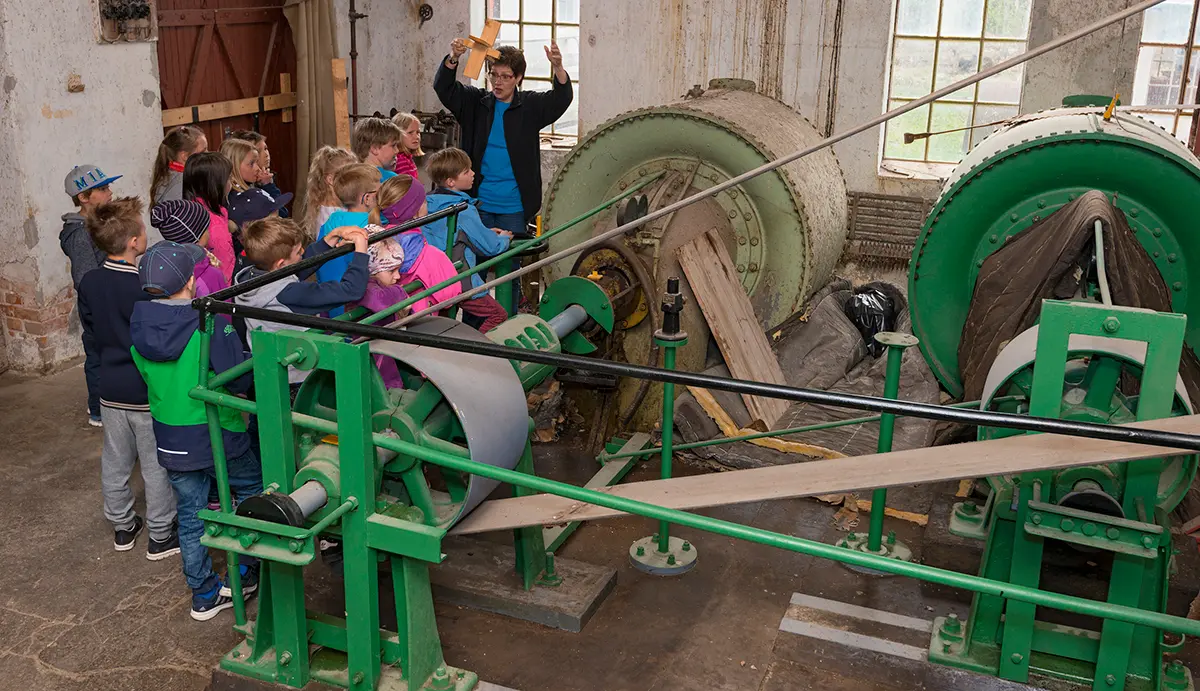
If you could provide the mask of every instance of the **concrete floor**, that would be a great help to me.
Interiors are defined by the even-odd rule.
[[[144,558],[145,537],[131,553],[113,552],[110,530],[102,515],[98,487],[101,432],[86,425],[82,372],[78,368],[42,379],[0,376],[0,417],[10,432],[0,469],[0,523],[6,526],[0,549],[0,689],[116,691],[205,689],[213,664],[236,643],[231,613],[200,624],[188,617],[189,598],[176,558],[153,564]],[[780,621],[797,591],[927,619],[951,611],[966,613],[962,600],[942,599],[912,580],[875,578],[852,573],[835,564],[748,543],[680,529],[676,533],[694,542],[700,552],[698,568],[683,577],[664,579],[644,575],[628,566],[628,544],[655,531],[654,522],[634,517],[584,525],[559,555],[617,569],[618,586],[581,633],[572,634],[468,609],[438,605],[439,628],[448,663],[477,672],[481,679],[515,689],[689,689],[882,688],[844,680],[818,680],[780,641]],[[830,543],[841,535],[830,523],[834,509],[808,499],[726,507],[705,513],[719,518]],[[595,470],[587,455],[562,444],[536,447],[540,473],[580,484]],[[313,600],[331,609],[337,606],[337,580],[330,573],[313,573]],[[908,510],[929,510],[930,491],[907,492],[893,501]],[[920,529],[906,522],[888,524],[920,554]],[[652,478],[657,468],[643,467],[631,479]]]

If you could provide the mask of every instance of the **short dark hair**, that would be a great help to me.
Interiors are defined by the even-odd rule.
[[[201,200],[207,205],[210,211],[218,213],[228,206],[226,190],[226,186],[233,172],[232,164],[227,157],[218,152],[206,152],[189,156],[185,164],[182,186],[184,200]]]
[[[116,255],[125,251],[130,239],[136,237],[145,231],[141,219],[145,206],[139,197],[121,197],[100,205],[92,213],[85,217],[85,226],[95,245],[107,254]]]
[[[430,176],[435,187],[443,185],[447,179],[455,178],[466,170],[472,168],[472,162],[469,155],[462,149],[450,147],[438,151],[430,155],[426,163]]]
[[[260,142],[265,141],[266,137],[260,133],[252,130],[234,130],[229,133],[226,139],[237,139],[247,141],[255,145],[259,144]]]
[[[499,58],[489,61],[489,68],[497,66],[507,66],[512,70],[515,77],[519,82],[526,73],[526,60],[522,50],[516,46],[507,45],[498,47]]]

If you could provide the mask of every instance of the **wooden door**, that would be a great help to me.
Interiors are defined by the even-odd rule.
[[[159,41],[158,50],[162,106],[164,110],[264,97],[290,91],[296,67],[296,53],[290,28],[282,10],[284,0],[158,0]],[[200,122],[195,125],[205,131],[211,150],[217,150],[227,131],[252,128],[267,137],[276,184],[286,192],[295,192],[297,183],[296,126],[290,110],[275,109]]]

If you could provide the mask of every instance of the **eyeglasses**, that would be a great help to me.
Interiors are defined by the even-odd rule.
[[[489,72],[489,78],[494,82],[502,82],[513,81],[517,78],[515,74],[499,74],[495,72]]]

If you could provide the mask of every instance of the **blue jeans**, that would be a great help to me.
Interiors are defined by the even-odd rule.
[[[84,371],[87,390],[87,405],[89,415],[94,418],[99,418],[101,413],[99,390],[99,380],[100,356],[92,334],[85,328],[82,333],[82,340],[85,357],[84,364]]]
[[[499,228],[513,233],[514,241],[530,237],[526,221],[523,212],[507,213],[496,213],[480,210],[479,215],[483,224],[489,228]],[[502,305],[509,315],[516,315],[521,297],[521,289],[520,280],[513,281],[512,300],[512,305]],[[518,265],[518,259],[513,259],[498,266],[499,272],[510,272],[516,269]]]
[[[187,471],[168,471],[169,479],[177,499],[178,531],[184,573],[188,586],[195,593],[208,593],[217,586],[218,580],[212,569],[212,562],[207,548],[199,543],[203,532],[203,523],[198,516],[198,511],[205,508],[208,502],[210,486],[215,481],[215,469],[211,467],[203,470]],[[262,472],[259,460],[251,450],[243,455],[227,461],[229,481],[233,497],[240,502],[262,492]],[[251,565],[258,561],[243,557],[241,563]]]

